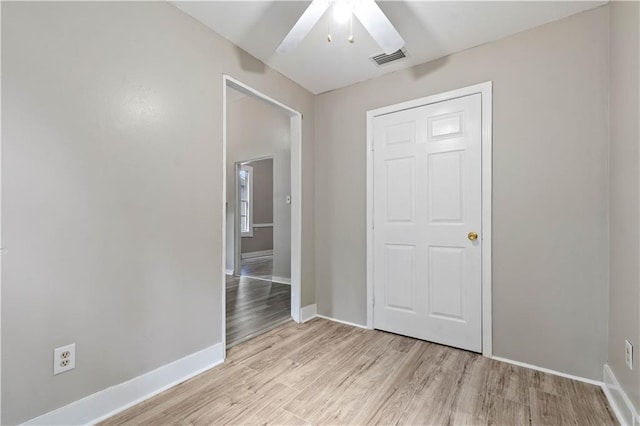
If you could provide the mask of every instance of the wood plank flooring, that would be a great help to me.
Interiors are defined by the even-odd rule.
[[[290,308],[291,286],[242,276],[240,277],[226,276],[226,329],[227,347],[231,347],[275,327],[290,319]]]
[[[477,354],[379,331],[361,329],[321,319],[315,319],[305,324],[296,324],[292,321],[229,350],[225,363],[106,420],[103,425],[234,424],[312,424],[509,425],[611,425],[616,423],[604,396],[599,387],[489,359]]]
[[[256,278],[271,280],[273,275],[273,256],[263,256],[259,257],[244,259],[241,262],[241,275]]]

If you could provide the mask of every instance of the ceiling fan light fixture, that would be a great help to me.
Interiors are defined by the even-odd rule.
[[[332,5],[333,18],[337,24],[344,24],[348,22],[352,15],[352,10],[350,2],[347,0],[335,0]]]
[[[328,10],[333,7],[333,19],[328,19],[329,35],[331,34],[331,21],[337,20],[346,22],[350,20],[351,28],[349,42],[353,43],[353,19],[357,19],[386,54],[391,54],[404,47],[404,40],[374,0],[313,0],[277,48],[276,51],[281,54],[291,52],[301,43]]]

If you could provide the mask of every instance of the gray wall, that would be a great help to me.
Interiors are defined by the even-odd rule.
[[[262,160],[249,162],[247,165],[253,167],[253,216],[254,223],[272,223],[273,219],[273,211],[274,201],[273,197],[274,189],[274,171],[273,166],[274,162],[272,158],[268,158]]]
[[[598,380],[602,379],[602,366],[606,359],[607,323],[608,228],[607,223],[608,185],[608,7],[603,7],[428,63],[317,96],[315,107],[316,221],[316,293],[319,313],[365,325],[366,264],[365,203],[366,111],[377,108],[490,80],[494,81],[493,119],[493,334],[495,355]]]
[[[273,224],[274,189],[273,168],[273,159],[269,158],[248,163],[253,168],[253,224]],[[241,237],[241,253],[246,253],[269,250],[273,250],[273,235],[274,231],[273,227],[258,227],[253,229],[253,233],[251,237]]]
[[[610,26],[611,30],[610,45],[611,60],[610,155],[610,263],[609,306],[609,339],[608,362],[625,391],[637,408],[640,407],[640,365],[637,358],[640,353],[640,223],[639,197],[640,193],[639,145],[640,141],[639,123],[640,118],[639,97],[639,54],[640,50],[639,17],[639,2],[621,2],[615,1],[610,3]],[[624,360],[624,339],[630,340],[635,349],[634,370],[628,370]]]
[[[280,110],[249,96],[228,103],[227,114],[227,133],[228,137],[227,160],[227,269],[233,269],[233,226],[235,205],[233,201],[235,192],[233,171],[234,163],[269,156],[273,158],[273,248],[274,252],[273,263],[273,276],[291,278],[291,205],[285,203],[285,197],[291,193],[291,163],[290,118]],[[303,295],[303,306],[315,302],[311,293],[311,301],[305,300]]]
[[[241,242],[241,253],[243,254],[262,251],[273,250],[273,237],[274,231],[273,227],[259,227],[253,229],[253,235],[250,237],[242,237]]]
[[[3,232],[2,299],[2,424],[18,423],[144,373],[221,341],[222,242],[222,73],[227,73],[303,113],[303,195],[302,300],[313,299],[313,96],[169,4],[161,2],[15,2],[2,2],[2,228]],[[77,368],[68,373],[52,376],[52,348],[77,342]]]

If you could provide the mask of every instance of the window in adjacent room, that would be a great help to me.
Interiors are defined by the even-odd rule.
[[[253,213],[252,209],[253,189],[253,167],[246,165],[241,165],[239,172],[240,223],[241,237],[253,237]]]

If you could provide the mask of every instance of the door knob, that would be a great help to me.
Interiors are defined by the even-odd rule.
[[[478,236],[479,235],[475,232],[469,232],[468,235],[468,239],[472,241],[473,241],[477,240]]]

